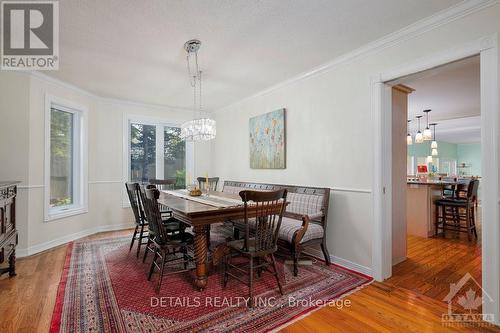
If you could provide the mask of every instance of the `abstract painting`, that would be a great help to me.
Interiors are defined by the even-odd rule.
[[[253,169],[284,169],[286,166],[286,149],[285,126],[285,109],[281,109],[251,118],[249,122],[250,146],[250,167]]]

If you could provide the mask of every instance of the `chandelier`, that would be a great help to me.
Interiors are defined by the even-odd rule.
[[[201,41],[193,39],[188,41],[183,45],[187,53],[187,66],[190,84],[193,89],[193,109],[194,115],[193,119],[182,124],[180,137],[184,140],[189,141],[207,141],[216,138],[216,121],[210,118],[202,117],[202,72],[199,68],[198,63],[198,51],[201,45]],[[197,111],[199,115],[197,119],[196,115]]]

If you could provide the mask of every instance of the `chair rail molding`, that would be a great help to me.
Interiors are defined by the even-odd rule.
[[[500,325],[500,232],[498,223],[499,217],[499,190],[498,178],[499,160],[498,156],[499,142],[498,129],[499,98],[498,94],[499,84],[499,55],[498,51],[499,35],[496,33],[429,56],[395,68],[384,73],[379,73],[371,77],[373,129],[374,133],[373,148],[374,177],[372,194],[374,225],[372,248],[372,263],[373,277],[380,282],[392,275],[392,243],[391,190],[392,186],[391,175],[392,152],[391,147],[391,132],[383,129],[390,128],[391,102],[391,88],[386,82],[475,55],[480,55],[481,85],[481,142],[482,156],[488,156],[488,163],[482,163],[482,212],[483,216],[482,229],[482,286],[485,292],[493,298],[492,304],[484,303],[483,313],[494,314],[495,324]]]
[[[331,187],[330,190],[334,192],[342,192],[361,193],[365,193],[369,194],[373,192],[372,191],[371,189],[353,188],[337,187]]]

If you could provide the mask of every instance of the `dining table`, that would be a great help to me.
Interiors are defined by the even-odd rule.
[[[160,191],[159,204],[167,207],[172,211],[173,217],[186,224],[192,227],[194,234],[194,261],[196,266],[194,284],[199,291],[203,291],[207,287],[209,270],[211,263],[209,261],[209,251],[207,239],[209,237],[210,225],[222,222],[240,220],[244,219],[245,215],[245,207],[241,198],[238,194],[213,191],[206,192],[200,196],[191,196],[188,191],[184,189],[178,190],[164,190]],[[257,216],[255,205],[249,204],[247,210],[247,217],[250,218]],[[278,213],[282,205],[276,205],[270,210],[274,213]]]

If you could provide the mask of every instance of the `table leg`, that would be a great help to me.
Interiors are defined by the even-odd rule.
[[[195,226],[194,229],[195,237],[194,241],[194,245],[196,269],[196,276],[195,285],[200,291],[204,290],[207,284],[207,254],[208,250],[207,247],[207,230],[206,226]]]

